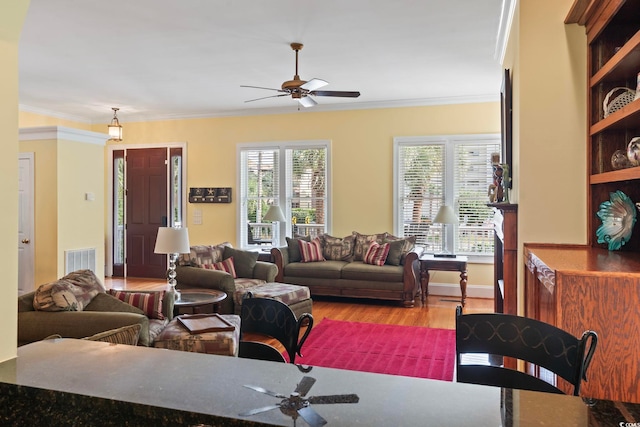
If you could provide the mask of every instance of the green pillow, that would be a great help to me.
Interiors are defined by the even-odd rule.
[[[393,265],[397,266],[400,265],[402,254],[403,256],[403,249],[405,244],[405,240],[396,240],[394,241],[386,241],[389,245],[389,252],[386,259],[385,263],[389,265]]]
[[[311,240],[310,236],[303,236],[305,237],[295,238],[286,237],[288,248],[289,262],[301,262],[301,255],[298,241],[301,240],[308,242],[312,241]]]
[[[224,247],[224,259],[232,257],[237,277],[242,278],[253,278],[253,271],[258,259],[259,253],[252,251],[245,251],[228,247]]]
[[[144,311],[132,305],[128,304],[109,294],[105,293],[100,293],[85,307],[85,311],[112,312],[128,312],[145,315]]]

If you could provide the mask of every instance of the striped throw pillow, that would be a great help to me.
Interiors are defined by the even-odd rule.
[[[142,310],[147,317],[151,319],[158,319],[162,320],[166,318],[162,312],[162,308],[165,291],[151,292],[138,292],[122,291],[111,289],[109,289],[109,293],[122,301]]]
[[[321,240],[318,237],[310,242],[307,242],[303,240],[298,240],[300,250],[301,258],[301,262],[312,262],[325,261],[325,258],[323,257]]]
[[[223,271],[229,273],[234,279],[237,278],[233,257],[229,257],[223,261],[211,264],[206,264],[202,266],[206,269],[210,269],[214,270]]]
[[[141,324],[136,324],[128,326],[102,332],[82,339],[86,340],[106,342],[113,344],[137,345],[138,344],[141,328]]]
[[[386,260],[389,253],[390,247],[389,243],[380,244],[376,242],[372,242],[365,254],[363,258],[363,262],[367,264],[375,265],[380,266],[384,265]]]

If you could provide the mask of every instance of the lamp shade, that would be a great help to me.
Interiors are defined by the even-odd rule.
[[[281,209],[278,205],[270,205],[269,209],[268,210],[263,218],[265,221],[280,222],[285,222],[286,220],[283,213]]]
[[[190,253],[190,247],[188,233],[188,228],[159,227],[154,252],[160,254]]]
[[[448,205],[442,205],[433,221],[434,223],[447,224],[455,224],[459,221],[452,207]]]

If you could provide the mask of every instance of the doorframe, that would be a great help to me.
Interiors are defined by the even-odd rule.
[[[36,239],[35,230],[35,160],[35,152],[18,152],[18,161],[23,160],[28,161],[29,167],[29,202],[28,200],[29,208],[26,213],[20,208],[20,214],[23,218],[27,214],[27,219],[30,235],[28,237],[30,241],[27,247],[30,262],[28,266],[22,265],[22,268],[28,267],[31,270],[29,274],[32,280],[30,284],[30,291],[35,289],[35,243]]]
[[[183,193],[181,210],[184,214],[184,218],[182,218],[183,226],[186,226],[187,220],[187,186],[187,142],[173,142],[175,143],[142,144],[115,144],[106,146],[108,150],[107,157],[107,179],[106,208],[107,212],[106,219],[107,223],[106,230],[105,253],[105,276],[110,278],[113,274],[113,192],[113,151],[123,150],[125,153],[125,163],[127,150],[159,148],[164,148],[168,151],[172,148],[180,148],[182,151],[182,171]],[[169,219],[170,200],[171,185],[167,185],[167,214]],[[169,162],[166,167],[169,168]]]

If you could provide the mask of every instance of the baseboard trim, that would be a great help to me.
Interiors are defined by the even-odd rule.
[[[460,287],[458,284],[436,283],[429,283],[429,295],[460,297]],[[494,296],[494,290],[491,286],[473,285],[467,285],[467,297],[476,298],[485,298],[492,299]]]

